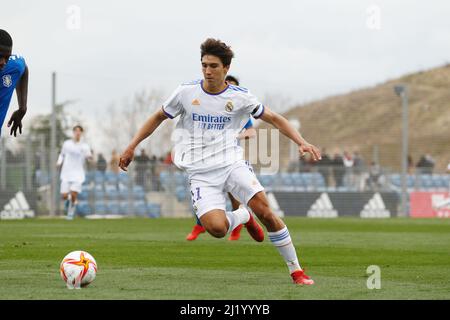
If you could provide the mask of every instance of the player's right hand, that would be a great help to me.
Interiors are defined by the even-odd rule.
[[[311,144],[307,143],[300,145],[299,148],[299,152],[301,157],[303,157],[305,153],[310,153],[314,162],[321,160],[321,154],[320,149],[315,146]]]
[[[127,168],[129,164],[130,164],[134,157],[134,149],[129,147],[121,154],[119,162],[119,166],[123,171],[127,171]]]
[[[22,119],[24,116],[26,112],[26,111],[19,109],[12,114],[9,121],[8,122],[7,127],[11,127],[10,135],[14,135],[14,137],[17,137],[17,130],[19,130],[19,134],[22,134]]]

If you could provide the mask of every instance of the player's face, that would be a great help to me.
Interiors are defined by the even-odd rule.
[[[229,69],[229,67],[225,67],[219,58],[215,56],[211,55],[204,55],[201,61],[202,65],[202,70],[205,82],[209,85],[218,86],[224,83],[224,80]]]
[[[0,70],[2,70],[4,68],[8,61],[10,56],[11,56],[11,50],[10,48],[0,47]]]
[[[82,133],[82,131],[78,128],[77,128],[73,130],[73,135],[74,139],[78,141],[79,140],[80,140]]]

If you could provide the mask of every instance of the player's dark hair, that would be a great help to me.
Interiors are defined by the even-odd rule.
[[[230,47],[223,42],[217,39],[209,38],[202,43],[200,48],[201,50],[201,59],[205,55],[212,55],[218,57],[226,68],[231,64],[231,61],[234,56],[234,54]]]
[[[226,82],[231,82],[229,81],[236,83],[237,86],[239,86],[239,80],[235,77],[231,75],[227,75],[225,79]]]
[[[77,125],[73,127],[73,131],[76,131],[74,130],[78,129],[82,132],[84,132],[84,130],[82,126],[81,125]]]
[[[0,45],[6,47],[12,47],[13,43],[12,37],[10,36],[8,32],[2,29],[0,29]]]

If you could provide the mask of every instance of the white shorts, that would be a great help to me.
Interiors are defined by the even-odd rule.
[[[249,200],[257,193],[264,190],[263,186],[259,182],[251,167],[247,161],[241,160],[231,166],[203,173],[196,173],[191,175],[190,180],[190,184],[192,203],[194,211],[198,218],[210,211],[214,209],[226,210],[226,195],[229,191],[241,204],[247,205]]]
[[[80,193],[82,189],[82,184],[81,182],[71,181],[62,180],[61,182],[60,191],[61,194],[65,194],[71,192],[75,192]]]

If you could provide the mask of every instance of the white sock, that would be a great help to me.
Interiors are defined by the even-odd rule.
[[[249,212],[245,207],[241,206],[241,207],[234,211],[227,211],[226,214],[227,219],[229,223],[228,233],[229,233],[241,224],[243,224],[249,221],[250,217],[250,213]]]
[[[76,203],[74,203],[70,202],[68,212],[68,217],[73,218],[75,214],[76,207]]]
[[[289,269],[290,274],[291,273],[297,270],[302,270],[297,257],[294,245],[293,244],[286,225],[284,228],[278,231],[274,232],[267,232],[270,240],[278,250],[283,257]]]

